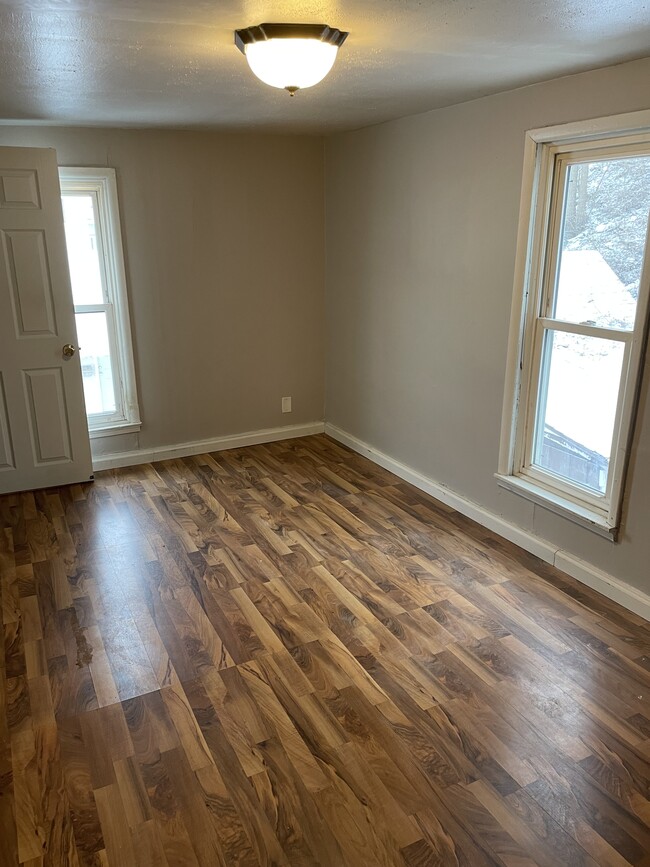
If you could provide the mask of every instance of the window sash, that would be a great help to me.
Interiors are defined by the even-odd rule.
[[[75,313],[105,312],[106,316],[116,410],[112,413],[89,413],[87,417],[89,430],[97,435],[125,430],[137,430],[141,425],[138,404],[124,264],[115,173],[111,168],[75,168],[61,167],[59,173],[62,196],[89,195],[93,204],[100,275],[104,304],[75,305]]]
[[[650,153],[649,145],[644,151],[616,148],[608,148],[590,152],[587,158],[581,152],[570,154],[570,159],[555,158],[549,197],[545,251],[540,251],[539,274],[543,276],[537,290],[535,308],[540,312],[529,325],[531,351],[523,369],[524,377],[522,392],[525,398],[522,407],[524,418],[520,421],[516,464],[519,474],[539,482],[546,487],[555,490],[604,516],[609,516],[615,493],[615,480],[621,478],[622,472],[616,466],[621,460],[622,419],[625,407],[625,395],[629,388],[630,349],[642,318],[641,302],[642,288],[647,282],[647,269],[649,237],[646,233],[645,260],[635,319],[635,328],[631,331],[566,322],[549,316],[557,293],[560,250],[569,166],[594,160],[595,156],[611,157],[613,151],[620,159]],[[542,368],[544,360],[545,335],[548,330],[585,335],[623,342],[626,346],[621,375],[608,473],[606,493],[601,494],[533,464]]]
[[[529,380],[530,384],[520,442],[519,466],[521,474],[559,491],[565,496],[572,497],[584,505],[589,506],[606,516],[611,505],[614,481],[613,465],[619,452],[619,441],[631,353],[633,333],[588,326],[575,326],[552,320],[537,320],[535,327],[534,350]],[[537,437],[539,433],[539,398],[543,388],[542,375],[547,334],[554,333],[580,334],[620,342],[625,347],[622,365],[613,432],[606,490],[602,493],[553,472],[534,463]]]
[[[87,413],[88,424],[91,429],[110,427],[126,420],[126,409],[124,405],[124,389],[119,364],[115,364],[114,360],[119,357],[119,351],[114,306],[111,302],[106,304],[75,305],[75,315],[82,315],[88,313],[104,313],[106,317],[111,363],[111,373],[116,407],[114,412]]]
[[[650,155],[650,142],[633,144],[616,144],[595,149],[573,149],[564,153],[557,148],[549,148],[553,169],[549,191],[549,212],[546,217],[547,231],[547,249],[541,250],[542,258],[540,262],[542,291],[539,295],[539,316],[551,319],[551,311],[557,296],[561,253],[561,243],[565,217],[569,170],[572,166],[600,161],[629,158]]]
[[[650,154],[650,111],[628,116],[529,132],[527,136],[509,355],[505,394],[501,449],[497,476],[500,484],[614,539],[620,519],[623,484],[629,456],[630,439],[638,398],[641,362],[647,328],[650,273],[650,221],[647,234],[634,329],[624,330],[566,322],[548,315],[553,308],[568,168],[574,164],[615,157],[625,158]],[[625,345],[606,491],[604,495],[555,475],[531,464],[544,337],[549,329],[619,341]],[[627,124],[634,134],[615,135],[617,129],[625,129]]]
[[[84,190],[79,188],[69,189],[61,180],[61,189],[62,197],[84,197],[88,196],[91,200],[96,233],[95,238],[97,246],[97,253],[103,300],[108,303],[111,299],[112,287],[109,272],[109,253],[106,248],[105,237],[107,227],[106,222],[102,217],[102,209],[99,196],[102,186],[98,183],[91,184],[86,182]],[[75,309],[80,305],[75,305]]]

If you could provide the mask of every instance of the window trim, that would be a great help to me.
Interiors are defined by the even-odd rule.
[[[99,226],[101,267],[105,278],[105,304],[75,305],[75,313],[106,311],[111,349],[111,356],[115,355],[117,362],[114,379],[116,390],[116,412],[109,414],[88,414],[88,426],[91,439],[107,436],[138,431],[141,427],[135,372],[126,278],[115,170],[107,167],[59,167],[61,193],[92,193],[95,197],[97,211],[96,218]]]
[[[593,492],[587,499],[576,493],[577,486],[561,485],[551,474],[541,471],[522,473],[526,420],[530,417],[529,402],[537,390],[531,387],[536,371],[532,367],[536,344],[544,327],[540,306],[546,285],[544,270],[556,261],[556,255],[546,256],[549,234],[555,229],[550,220],[557,220],[557,214],[551,214],[551,197],[555,176],[552,170],[556,155],[569,154],[579,146],[583,158],[591,150],[603,149],[614,137],[618,146],[650,143],[650,110],[533,130],[526,132],[514,283],[506,372],[497,481],[499,485],[614,541],[620,528],[622,500],[642,376],[642,362],[648,334],[648,312],[650,297],[650,243],[646,242],[635,328],[622,339],[625,347],[615,427],[619,431],[612,450],[613,463],[608,484],[608,496],[602,498],[602,508],[595,508]],[[614,331],[621,340],[621,331]]]

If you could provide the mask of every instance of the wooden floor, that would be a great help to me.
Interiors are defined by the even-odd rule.
[[[650,630],[645,622],[470,522],[323,436],[101,473],[94,484],[0,498],[0,552],[4,645],[0,663],[0,863],[4,865],[328,865],[356,867],[445,865],[650,865]]]

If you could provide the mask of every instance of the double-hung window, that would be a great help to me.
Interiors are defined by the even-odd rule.
[[[650,206],[650,115],[621,117],[622,129],[613,132],[617,120],[595,122],[586,129],[573,125],[528,133],[527,151],[501,452],[498,478],[501,484],[598,532],[614,537],[620,521],[620,508],[644,351],[650,276],[650,245],[648,241]]]
[[[88,425],[91,437],[95,437],[138,430],[140,426],[136,389],[115,174],[114,170],[105,168],[60,168],[59,172],[67,248],[80,353]]]

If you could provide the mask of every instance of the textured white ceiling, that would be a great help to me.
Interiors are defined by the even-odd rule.
[[[457,102],[539,80],[650,54],[650,0],[637,0],[335,0],[284,2],[253,0],[0,0],[0,119],[84,125],[169,126],[319,132],[354,128]],[[234,29],[269,21],[325,23],[351,32],[333,70],[323,83],[292,98],[257,81],[233,43]]]

